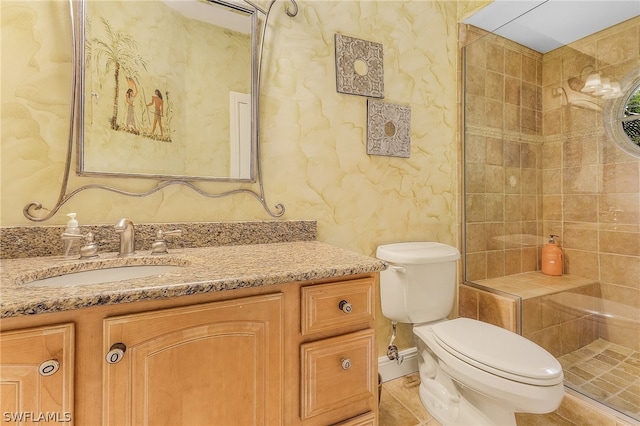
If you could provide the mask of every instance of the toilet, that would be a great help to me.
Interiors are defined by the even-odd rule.
[[[550,353],[524,337],[494,325],[466,318],[447,319],[455,301],[457,271],[456,265],[461,253],[455,248],[438,242],[406,242],[379,246],[375,255],[389,265],[380,275],[380,295],[383,315],[393,321],[412,324],[418,352],[418,364],[420,379],[419,396],[424,406],[437,421],[444,425],[516,425],[515,412],[548,413],[560,406],[564,393],[562,366]]]

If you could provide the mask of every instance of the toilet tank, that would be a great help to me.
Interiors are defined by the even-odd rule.
[[[434,242],[407,242],[379,246],[376,253],[377,258],[386,261],[390,266],[380,275],[380,296],[383,315],[393,321],[417,324],[444,319],[450,312],[453,306],[456,291],[457,275],[456,265],[461,253],[454,247],[445,244]]]

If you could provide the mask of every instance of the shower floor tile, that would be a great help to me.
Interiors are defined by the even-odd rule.
[[[597,400],[609,407],[640,421],[640,353],[627,348],[600,339],[572,353],[561,356],[559,360],[565,372],[565,382],[566,386],[586,396]]]

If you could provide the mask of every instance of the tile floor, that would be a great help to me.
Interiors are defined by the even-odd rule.
[[[563,367],[566,385],[577,392],[600,401],[606,405],[640,421],[640,352],[599,339],[588,345],[578,350],[560,357],[559,361]]]
[[[425,410],[418,396],[419,375],[415,373],[410,375],[398,378],[384,383],[382,387],[381,399],[379,411],[379,426],[442,426]],[[574,424],[556,414],[552,413],[543,415],[521,414],[516,415],[518,426],[575,426]]]

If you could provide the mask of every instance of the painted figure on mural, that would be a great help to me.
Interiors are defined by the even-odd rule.
[[[160,90],[156,89],[155,93],[152,97],[151,101],[146,105],[149,106],[154,105],[154,118],[151,135],[155,134],[156,124],[158,125],[160,132],[160,136],[163,137],[162,118],[164,114],[164,103],[162,95]]]
[[[127,108],[126,121],[125,125],[127,130],[137,134],[138,130],[136,123],[134,105],[135,98],[136,98],[138,93],[137,88],[135,81],[131,78],[127,76],[128,89],[125,95],[125,101]]]

